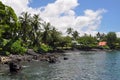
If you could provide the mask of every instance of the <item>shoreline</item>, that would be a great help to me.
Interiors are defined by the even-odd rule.
[[[58,60],[56,59],[60,57],[58,56],[64,56],[65,54],[63,53],[67,52],[71,52],[74,51],[72,52],[77,51],[86,51],[84,52],[93,51],[97,52],[100,51],[112,51],[114,50],[110,50],[104,49],[105,50],[101,49],[94,49],[86,50],[72,49],[74,50],[70,49],[72,50],[64,50],[60,52],[58,51],[57,53],[57,51],[50,53],[41,53],[41,54],[33,52],[34,51],[29,51],[29,53],[27,52],[26,54],[22,55],[15,55],[11,54],[8,56],[6,56],[0,55],[0,64],[7,64],[11,61],[25,62],[29,62],[33,60],[44,61],[49,61],[50,58],[52,58],[56,60]]]
[[[106,51],[104,52],[109,51],[113,51],[111,50],[102,50],[98,49],[86,51],[82,50],[76,50],[78,49],[74,50],[65,50],[61,53],[56,53],[58,52],[52,53],[45,53],[39,54],[39,56],[32,55],[28,54],[22,55],[12,55],[12,54],[8,56],[1,56],[0,54],[0,59],[2,57],[6,57],[6,59],[2,62],[0,62],[0,73],[3,71],[9,71],[9,63],[13,62],[14,64],[14,62],[19,64],[18,65],[18,67],[20,63],[20,67],[22,65],[23,67],[23,63],[30,63],[34,61],[41,62],[46,62],[51,64],[52,63],[60,62],[61,59],[64,60],[69,60],[69,58],[68,56],[67,58],[65,53],[74,52],[79,52],[77,51],[81,52],[85,51],[83,52],[91,52],[89,51],[95,52]],[[60,58],[61,56],[62,58]]]
[[[61,56],[63,56],[63,53],[55,53],[49,54],[51,53],[47,53],[45,54],[41,54],[38,56],[28,55],[30,54],[22,55],[16,55],[2,56],[0,54],[0,58],[4,58],[5,59],[1,62],[0,60],[0,73],[4,73],[2,72],[6,71],[11,73],[10,68],[10,63],[16,64],[15,65],[20,67],[21,65],[21,69],[20,70],[23,69],[24,69],[23,64],[24,63],[30,63],[34,61],[40,62],[44,62],[53,63],[59,62],[58,58]],[[18,71],[19,73],[19,69]]]

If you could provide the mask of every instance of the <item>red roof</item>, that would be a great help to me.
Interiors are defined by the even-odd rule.
[[[100,46],[104,46],[108,43],[104,41],[101,42],[100,41],[98,45]]]

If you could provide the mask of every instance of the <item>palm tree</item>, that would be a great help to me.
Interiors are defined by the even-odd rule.
[[[37,32],[40,28],[40,26],[41,22],[40,24],[41,19],[38,14],[34,14],[33,18],[31,19],[33,19],[32,24],[32,25],[34,32]]]
[[[68,35],[72,35],[73,31],[73,28],[67,28],[67,31],[66,31]]]
[[[79,35],[78,31],[74,31],[72,34],[74,40],[75,39],[76,40],[79,36]]]
[[[54,26],[50,31],[50,32],[49,45],[53,47],[53,49],[57,48],[55,47],[59,45],[56,44],[60,42],[61,34],[58,30],[57,32],[57,30]]]
[[[23,11],[22,16],[19,17],[19,18],[21,25],[21,26],[19,34],[22,38],[24,42],[26,42],[28,37],[30,36],[27,36],[31,34],[29,34],[32,28],[31,27],[31,14],[27,13],[29,12],[24,12]]]
[[[42,40],[46,45],[49,39],[50,35],[50,33],[49,35],[51,28],[49,27],[51,27],[50,23],[48,23],[44,22],[43,24],[44,32],[42,34]]]
[[[39,45],[40,41],[39,43],[40,39],[39,41],[40,37],[39,39],[40,35],[41,31],[40,33],[41,25],[41,21],[40,23],[41,19],[38,14],[34,14],[33,18],[32,19],[32,27],[31,34],[32,32],[31,40],[33,41],[33,45]]]

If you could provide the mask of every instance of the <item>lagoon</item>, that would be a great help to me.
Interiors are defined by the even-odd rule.
[[[64,53],[67,54],[64,56],[68,57],[68,60],[64,60],[62,55],[60,58],[59,56],[59,62],[55,63],[56,64],[51,64],[47,62],[35,61],[33,61],[29,63],[23,63],[23,67],[24,69],[20,72],[22,73],[14,74],[10,74],[6,68],[1,74],[0,72],[0,80],[119,80],[120,78],[120,51],[86,51],[88,52],[82,51],[71,51],[73,52],[68,52]]]

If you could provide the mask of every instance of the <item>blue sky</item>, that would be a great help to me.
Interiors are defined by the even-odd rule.
[[[120,16],[120,12],[119,8],[120,0],[0,0],[1,1],[5,4],[12,7],[15,11],[19,17],[22,12],[26,12],[26,11],[32,14],[40,14],[40,16],[44,21],[49,22],[59,30],[63,32],[64,35],[66,29],[70,27],[77,31],[81,34],[83,35],[84,33],[89,34],[96,35],[97,32],[102,32],[106,33],[111,31],[116,32],[119,37],[120,37]]]
[[[101,16],[104,18],[102,18],[100,26],[97,30],[103,32],[107,32],[112,31],[119,32],[120,30],[120,21],[119,23],[120,19],[120,11],[119,6],[120,8],[119,4],[120,6],[120,0],[78,0],[78,2],[80,5],[75,8],[74,8],[76,15],[83,15],[84,10],[89,9],[95,10],[99,9],[103,9],[103,8],[108,11],[106,12]],[[34,8],[39,8],[39,7],[48,5],[49,3],[53,3],[56,1],[54,0],[32,0],[32,2],[28,5]]]

